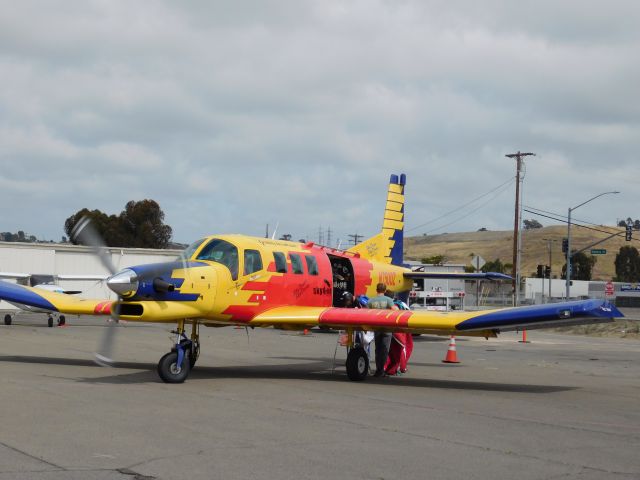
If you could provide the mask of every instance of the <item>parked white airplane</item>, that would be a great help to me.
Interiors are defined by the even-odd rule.
[[[101,281],[106,280],[107,275],[59,275],[33,274],[6,272],[0,272],[0,278],[7,279],[15,279],[18,284],[30,286],[36,288],[53,292],[72,295],[82,293],[82,290],[66,290],[56,283],[60,280],[65,281]],[[45,313],[48,315],[47,320],[49,328],[54,326],[54,318],[58,326],[64,326],[66,323],[66,318],[63,314],[53,311],[35,307],[15,302],[7,302],[20,309],[15,312],[6,313],[4,317],[4,325],[11,325],[16,315],[22,311],[29,312]]]

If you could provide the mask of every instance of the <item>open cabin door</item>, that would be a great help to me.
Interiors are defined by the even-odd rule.
[[[328,255],[328,256],[331,263],[332,271],[333,306],[338,307],[342,307],[342,295],[346,290],[352,294],[354,293],[354,273],[353,266],[349,258],[339,257],[341,256]]]

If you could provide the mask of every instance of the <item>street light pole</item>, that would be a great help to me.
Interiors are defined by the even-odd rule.
[[[568,224],[567,241],[566,264],[566,271],[565,275],[566,283],[565,282],[566,289],[566,300],[568,301],[570,297],[570,290],[571,268],[571,215],[572,211],[590,202],[595,199],[607,194],[616,194],[621,193],[618,191],[610,191],[601,193],[572,208],[568,208]]]

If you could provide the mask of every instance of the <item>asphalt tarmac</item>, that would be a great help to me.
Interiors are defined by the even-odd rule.
[[[0,325],[0,480],[125,479],[345,479],[562,479],[591,480],[640,478],[640,342],[635,340],[581,337],[528,331],[529,344],[518,343],[519,335],[510,332],[495,340],[457,338],[458,364],[442,364],[449,340],[424,336],[417,338],[409,372],[405,376],[348,382],[344,369],[345,349],[338,346],[334,370],[337,334],[312,332],[311,336],[270,330],[202,328],[202,355],[186,383],[177,386],[161,383],[155,371],[157,360],[170,349],[169,326],[128,323],[119,327],[115,368],[97,367],[90,358],[105,325],[104,320],[68,318],[66,328],[46,328],[43,315],[22,315],[10,326]]]

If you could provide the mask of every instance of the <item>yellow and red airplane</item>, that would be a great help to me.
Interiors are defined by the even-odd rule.
[[[379,234],[345,251],[318,245],[236,235],[214,235],[201,239],[190,245],[177,261],[130,267],[117,273],[89,222],[84,219],[75,226],[74,237],[81,243],[93,245],[104,264],[114,273],[106,283],[118,296],[118,300],[89,300],[0,281],[0,299],[67,314],[110,315],[118,320],[173,323],[177,324],[175,347],[160,359],[157,369],[161,380],[170,383],[182,383],[200,355],[199,325],[216,327],[238,325],[300,330],[318,326],[346,331],[350,334],[358,330],[380,330],[445,335],[493,337],[506,330],[609,321],[623,316],[616,307],[602,300],[589,300],[493,310],[444,312],[340,308],[340,295],[346,290],[355,295],[376,296],[376,283],[384,282],[390,291],[400,295],[408,295],[416,278],[484,278],[505,280],[511,277],[496,273],[465,274],[414,272],[402,264],[406,175],[392,175],[389,183],[382,229]],[[348,378],[362,381],[368,374],[368,356],[362,347],[350,348],[346,363]],[[114,329],[110,328],[95,358],[101,363],[109,363]],[[190,336],[185,330],[190,325]]]

